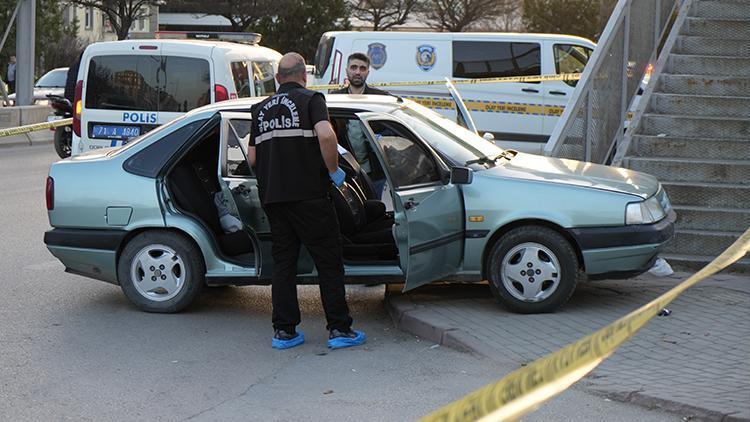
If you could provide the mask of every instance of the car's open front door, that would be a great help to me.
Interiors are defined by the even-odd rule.
[[[461,188],[447,181],[446,173],[450,171],[433,150],[401,121],[391,115],[379,113],[361,113],[357,114],[364,124],[367,137],[384,171],[393,200],[395,224],[394,234],[398,247],[401,267],[406,277],[405,291],[455,273],[461,265],[464,241],[464,213]]]

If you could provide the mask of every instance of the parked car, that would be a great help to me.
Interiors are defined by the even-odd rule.
[[[63,96],[68,69],[67,67],[62,67],[51,70],[46,73],[36,81],[33,92],[35,104],[48,104],[49,101],[46,95],[56,95]],[[11,104],[15,104],[16,93],[8,95],[8,98]]]
[[[496,299],[513,311],[527,313],[554,311],[564,304],[584,277],[633,276],[650,268],[663,245],[672,237],[675,214],[663,189],[653,176],[625,169],[505,150],[419,104],[396,97],[328,95],[331,121],[340,138],[340,163],[348,175],[344,187],[332,190],[342,233],[346,276],[349,283],[405,283],[405,291],[450,276],[472,281],[488,280]],[[143,311],[176,312],[188,305],[204,285],[269,284],[273,268],[270,227],[258,200],[256,179],[245,158],[251,122],[249,110],[259,97],[212,104],[195,110],[121,147],[93,151],[52,164],[47,181],[46,198],[51,230],[45,234],[45,244],[70,272],[120,285],[126,296]],[[382,197],[353,156],[347,129],[350,124],[361,125],[373,156],[369,165],[379,167],[388,181]],[[220,224],[216,202],[245,224],[242,230],[227,233]],[[303,251],[298,268],[302,283],[316,283],[313,260]]]

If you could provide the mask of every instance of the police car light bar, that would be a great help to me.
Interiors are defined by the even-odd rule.
[[[223,41],[250,44],[259,44],[262,35],[258,33],[232,32],[189,31],[155,31],[155,38],[160,39],[187,39],[210,40]]]

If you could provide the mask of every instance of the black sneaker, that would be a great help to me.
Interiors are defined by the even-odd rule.
[[[366,340],[366,336],[364,332],[349,329],[345,331],[336,329],[332,329],[329,333],[328,347],[334,349],[349,347],[363,344]]]

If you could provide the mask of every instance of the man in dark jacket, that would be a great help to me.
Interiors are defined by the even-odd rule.
[[[273,240],[272,253],[274,264],[272,279],[273,326],[275,331],[271,346],[281,350],[304,343],[304,334],[295,328],[301,321],[297,293],[297,262],[301,246],[305,246],[314,260],[318,275],[321,296],[329,332],[328,346],[332,348],[348,347],[363,344],[366,338],[364,332],[351,330],[352,320],[346,300],[340,231],[335,209],[330,196],[331,182],[338,186],[344,184],[345,174],[338,166],[337,137],[330,124],[325,98],[322,94],[306,89],[306,72],[304,59],[298,53],[287,53],[280,59],[276,78],[280,85],[276,94],[251,107],[253,125],[248,151],[248,161],[256,170],[259,196],[270,225]]]
[[[357,120],[350,120],[347,124],[347,135],[353,151],[351,151],[364,171],[368,174],[373,182],[373,189],[378,197],[382,194],[385,183],[385,177],[370,149],[362,124]],[[369,74],[370,60],[368,56],[362,53],[357,52],[348,56],[346,71],[349,84],[343,88],[331,91],[330,94],[379,95],[391,95],[387,92],[367,85],[366,81]]]

